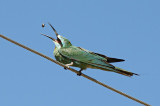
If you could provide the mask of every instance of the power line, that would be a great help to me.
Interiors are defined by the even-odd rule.
[[[79,72],[77,70],[70,68],[67,67],[63,64],[55,60],[53,60],[53,59],[38,52],[34,50],[19,43],[4,36],[0,34],[0,38],[1,37],[6,40],[15,44],[25,49],[38,55],[45,58],[46,59],[47,59],[61,66],[66,68],[71,71],[78,74]],[[146,106],[152,106],[142,101],[135,98],[124,93],[109,86],[93,78],[82,73],[81,76],[83,76],[83,77],[88,79],[104,87],[109,89],[122,95],[137,102]]]

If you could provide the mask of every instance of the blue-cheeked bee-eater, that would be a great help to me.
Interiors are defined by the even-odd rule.
[[[111,63],[116,62],[121,62],[125,60],[121,59],[120,59],[108,57],[102,54],[97,53],[84,49],[80,47],[73,46],[69,40],[62,36],[58,34],[54,27],[50,24],[49,24],[55,33],[57,38],[58,39],[55,39],[47,35],[43,34],[41,34],[49,38],[55,43],[55,47],[54,52],[53,52],[56,59],[58,61],[62,63],[67,67],[71,66],[78,67],[80,68],[78,76],[79,75],[81,75],[81,71],[86,69],[88,68],[97,69],[101,69],[101,70],[114,72],[127,76],[139,75],[138,74],[131,72],[125,70],[117,67],[111,64]]]

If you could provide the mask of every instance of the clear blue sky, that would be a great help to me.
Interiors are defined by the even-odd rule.
[[[136,0],[132,1],[128,0],[62,0],[39,0],[35,1],[31,0],[0,0],[0,33],[44,54],[53,58],[53,50],[55,46],[52,41],[39,34],[44,33],[54,37],[56,36],[48,25],[43,29],[40,24],[50,22],[56,29],[59,33],[69,39],[73,45],[79,46],[89,50],[107,55],[107,56],[121,58],[125,59],[127,61],[120,63],[114,63],[114,65],[139,74],[141,76],[135,76],[131,78],[124,76],[115,73],[92,69],[87,69],[84,73],[95,78],[100,81],[109,85],[132,96],[148,103],[154,106],[160,105],[159,100],[160,91],[159,79],[160,71],[159,67],[160,53],[160,7],[160,1],[156,0]],[[65,70],[61,67],[47,60],[9,42],[0,38],[0,106],[140,106],[142,105],[94,83],[82,77],[78,77],[75,73]]]

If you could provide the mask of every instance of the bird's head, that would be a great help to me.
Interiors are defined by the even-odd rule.
[[[63,47],[68,47],[72,46],[71,42],[67,39],[66,38],[61,36],[62,35],[58,35],[57,37],[57,41],[59,39],[62,43]]]
[[[61,43],[62,47],[67,47],[72,46],[71,42],[67,39],[64,37],[63,37],[57,33],[57,32],[53,26],[49,23],[49,24],[55,33],[57,38],[57,41]]]

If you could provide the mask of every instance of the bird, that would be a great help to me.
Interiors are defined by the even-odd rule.
[[[71,66],[80,68],[77,75],[80,76],[82,73],[82,71],[88,69],[86,68],[99,69],[104,71],[108,71],[117,73],[122,75],[129,76],[129,77],[134,75],[138,75],[138,74],[131,72],[125,70],[115,66],[110,63],[119,62],[126,61],[123,59],[119,59],[105,56],[105,55],[98,53],[93,52],[80,47],[74,46],[71,43],[68,39],[58,34],[54,27],[49,23],[49,24],[53,30],[56,35],[57,39],[55,39],[45,34],[41,34],[51,39],[55,44],[55,48],[53,52],[54,56],[55,56],[56,60],[66,65],[65,69],[69,68]]]

